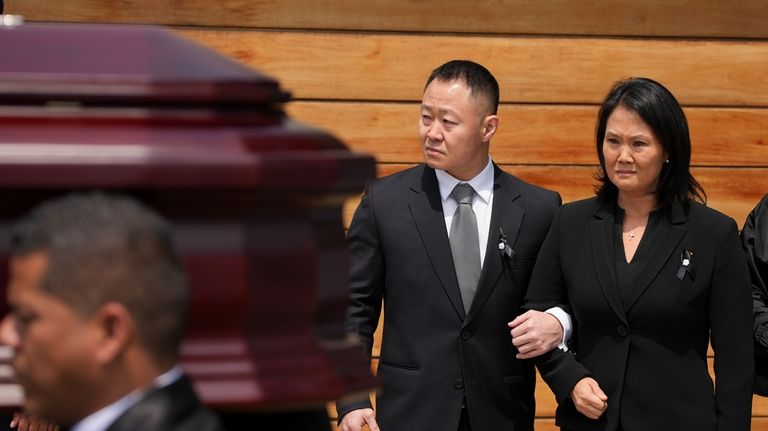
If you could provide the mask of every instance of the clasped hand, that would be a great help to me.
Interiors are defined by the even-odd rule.
[[[516,356],[519,359],[529,359],[538,356],[551,350],[558,346],[561,342],[563,338],[563,328],[558,319],[551,314],[539,311],[529,310],[508,323],[508,327],[512,328],[510,332],[512,337],[512,342],[519,352]]]
[[[591,419],[598,419],[607,409],[607,397],[600,387],[596,380],[590,377],[584,377],[574,387],[571,392],[571,398],[577,410],[578,411]]]

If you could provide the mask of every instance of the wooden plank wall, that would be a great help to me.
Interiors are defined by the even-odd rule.
[[[286,108],[293,118],[325,128],[343,139],[353,150],[374,153],[382,176],[422,161],[417,136],[418,107],[424,80],[433,67],[453,58],[473,59],[487,66],[499,79],[502,92],[501,129],[491,146],[494,160],[525,179],[560,191],[566,201],[591,196],[596,159],[593,141],[594,120],[598,105],[614,80],[631,76],[649,76],[667,85],[687,109],[693,140],[693,172],[708,192],[710,205],[732,216],[741,226],[747,213],[768,189],[768,4],[763,0],[720,1],[714,0],[613,0],[555,0],[544,2],[513,0],[467,2],[459,0],[247,0],[69,0],[63,3],[46,0],[7,0],[6,13],[21,14],[31,21],[56,21],[171,25],[178,32],[278,78],[295,98]],[[538,386],[537,430],[553,430],[554,400],[544,384]],[[768,398],[754,398],[753,429],[768,431]],[[353,198],[345,210],[347,221],[358,201]]]

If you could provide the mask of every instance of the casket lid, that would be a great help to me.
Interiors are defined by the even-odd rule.
[[[282,108],[291,96],[280,88],[278,81],[161,27],[119,25],[34,23],[0,27],[0,187],[61,189],[91,187],[112,188],[258,189],[266,193],[310,190],[359,191],[364,181],[375,175],[374,161],[370,156],[351,153],[342,142],[324,131],[290,120]]]
[[[162,28],[145,26],[76,24],[38,24],[0,27],[0,103],[14,102],[61,101],[116,105],[149,104],[222,105],[282,102],[289,100],[289,94],[281,90],[275,80]]]

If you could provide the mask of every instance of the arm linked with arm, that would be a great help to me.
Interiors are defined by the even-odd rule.
[[[563,307],[569,311],[569,302],[562,271],[560,257],[561,240],[559,232],[562,208],[556,214],[549,231],[543,243],[536,261],[523,305],[524,309],[544,311],[553,307]],[[561,403],[570,396],[571,391],[578,381],[590,375],[587,369],[576,360],[572,352],[567,352],[560,349],[554,349],[534,359],[541,375],[555,395],[558,403]]]

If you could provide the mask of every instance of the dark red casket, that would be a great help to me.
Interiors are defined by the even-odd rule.
[[[183,348],[183,364],[206,404],[223,411],[272,411],[324,406],[325,401],[368,390],[375,384],[359,343],[346,336],[343,326],[348,284],[348,258],[342,222],[342,205],[347,198],[361,192],[364,182],[376,174],[373,158],[350,152],[336,137],[288,119],[281,106],[290,99],[276,81],[165,30],[151,27],[92,25],[29,24],[0,28],[0,261],[0,283],[5,286],[9,224],[40,200],[74,190],[93,189],[124,192],[138,197],[168,218],[174,226],[177,244],[185,262],[193,292],[189,333]]]

